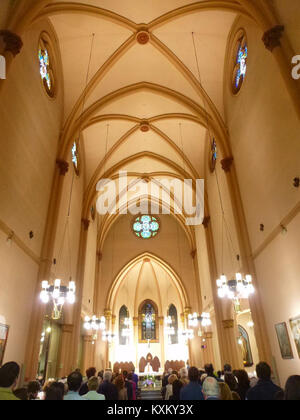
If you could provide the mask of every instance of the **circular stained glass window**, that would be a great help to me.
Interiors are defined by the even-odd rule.
[[[160,228],[160,224],[158,218],[153,216],[145,215],[143,215],[136,218],[133,224],[133,230],[136,236],[143,239],[149,239],[155,237],[158,233]]]

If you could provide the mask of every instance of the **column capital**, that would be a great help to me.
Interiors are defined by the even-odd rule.
[[[72,333],[74,328],[74,325],[70,324],[66,324],[62,325],[62,332],[65,333]]]
[[[230,172],[231,167],[233,163],[234,159],[231,155],[230,157],[224,158],[221,162],[222,169],[227,173]]]
[[[23,44],[22,40],[20,36],[8,30],[0,30],[0,36],[3,40],[5,45],[4,50],[4,52],[7,51],[11,52],[14,56],[18,55],[21,51]]]
[[[162,327],[164,324],[164,316],[160,316],[162,317],[159,317],[159,323]]]
[[[192,308],[190,307],[185,307],[184,309],[184,313],[185,317],[189,317],[187,316],[192,313]]]
[[[212,339],[213,337],[213,333],[211,332],[205,332],[203,336],[203,338],[208,339]]]
[[[65,176],[69,169],[69,165],[68,162],[65,161],[60,159],[57,159],[56,162],[56,164],[59,170],[59,172],[61,176]]]
[[[262,40],[266,48],[267,49],[272,52],[277,47],[281,46],[281,44],[280,40],[283,34],[285,27],[282,25],[277,25],[272,28],[266,31],[263,36]]]
[[[89,228],[90,223],[89,219],[82,219],[82,223],[83,225],[84,231],[87,231]]]
[[[112,316],[112,311],[109,309],[105,309],[104,311],[104,315],[107,320],[111,320]]]
[[[138,317],[133,317],[133,326],[138,326]]]
[[[230,329],[234,328],[234,320],[232,319],[228,319],[230,320],[222,320],[222,324],[224,329]]]
[[[115,325],[116,321],[116,315],[112,315],[112,325]]]
[[[93,336],[89,335],[87,335],[83,336],[83,338],[84,342],[91,343],[94,341]]]
[[[205,216],[202,223],[205,229],[207,229],[211,220],[210,216]]]

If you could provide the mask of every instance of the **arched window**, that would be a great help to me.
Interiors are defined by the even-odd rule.
[[[139,310],[139,341],[142,343],[152,342],[153,343],[159,343],[158,336],[158,310],[156,305],[152,301],[148,300],[143,302]]]
[[[78,176],[79,174],[79,149],[77,141],[74,141],[71,152],[72,154],[72,161],[76,175]]]
[[[124,320],[129,318],[129,313],[128,308],[124,305],[123,305],[120,310],[119,313],[119,344],[122,345],[126,345],[127,343],[127,336],[123,334],[123,331],[127,329],[127,327]]]
[[[54,97],[55,89],[55,83],[53,65],[53,59],[50,45],[49,41],[49,37],[47,34],[43,33],[40,38],[39,43],[39,49],[38,53],[40,72],[41,79],[46,92],[50,97]]]
[[[238,328],[240,335],[238,342],[238,343],[241,348],[243,356],[243,362],[245,367],[250,367],[254,365],[253,360],[251,348],[250,343],[249,336],[246,330],[240,325],[238,325]]]
[[[245,79],[247,70],[248,48],[246,35],[244,31],[241,31],[238,36],[238,37],[234,51],[234,67],[232,81],[232,85],[233,93],[236,94],[239,92]]]
[[[170,344],[178,344],[178,315],[176,307],[172,304],[169,307],[168,312],[168,316],[170,316],[172,320],[172,327],[174,328],[175,334],[171,335],[170,338]]]
[[[215,140],[214,137],[211,144],[210,159],[210,168],[211,172],[214,172],[216,167],[217,159],[218,155],[217,150],[217,145]]]
[[[147,215],[141,215],[143,216],[138,216],[134,221],[133,226],[133,230],[135,234],[138,238],[147,239],[153,238],[157,235],[160,228],[160,224],[158,218],[153,216]]]

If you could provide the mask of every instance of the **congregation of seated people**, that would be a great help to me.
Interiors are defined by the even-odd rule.
[[[183,368],[178,372],[171,369],[162,376],[162,399],[169,401],[190,401],[223,400],[227,401],[242,400],[296,400],[300,401],[300,376],[291,376],[287,381],[283,390],[272,381],[272,374],[270,366],[266,363],[262,362],[256,366],[256,376],[250,378],[245,370],[232,370],[231,365],[224,365],[224,372],[214,372],[214,366],[208,363],[202,371],[195,367]],[[20,373],[20,366],[13,361],[0,367],[0,400],[70,400],[131,401],[138,399],[138,387],[139,379],[135,372],[123,372],[119,374],[114,373],[110,370],[102,371],[97,374],[96,368],[88,368],[85,379],[79,370],[72,372],[68,377],[57,380],[49,380],[45,383],[35,381],[28,383],[26,387],[16,389]]]

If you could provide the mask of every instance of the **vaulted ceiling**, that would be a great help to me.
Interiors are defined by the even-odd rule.
[[[50,18],[58,37],[63,64],[65,115],[65,133],[69,141],[76,137],[80,124],[84,129],[82,135],[82,151],[84,159],[86,194],[95,190],[95,186],[102,174],[107,173],[112,177],[121,169],[136,175],[150,173],[154,176],[160,173],[184,177],[188,174],[193,179],[204,177],[205,147],[207,139],[207,119],[213,116],[223,123],[224,112],[223,99],[223,79],[226,48],[229,33],[239,10],[236,1],[227,1],[233,8],[219,7],[215,2],[205,1],[194,3],[194,7],[189,0],[88,0],[71,2],[57,1],[46,7],[47,14]],[[148,43],[140,43],[137,34],[142,29],[149,33]],[[142,132],[141,127],[146,121],[146,129]]]

